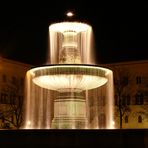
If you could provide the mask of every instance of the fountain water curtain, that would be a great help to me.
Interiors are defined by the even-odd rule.
[[[113,113],[113,78],[112,71],[108,69],[100,67],[94,64],[94,53],[92,47],[92,29],[90,25],[84,23],[76,22],[61,22],[49,26],[50,44],[50,50],[48,58],[48,62],[45,66],[34,68],[28,71],[26,75],[26,94],[24,106],[24,121],[23,128],[30,129],[85,129],[114,128]]]

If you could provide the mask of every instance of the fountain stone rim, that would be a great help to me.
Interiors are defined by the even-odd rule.
[[[82,91],[85,90],[93,89],[101,86],[107,83],[108,79],[107,78],[107,74],[112,71],[106,68],[99,67],[95,65],[81,64],[59,64],[57,65],[47,65],[40,67],[34,68],[28,71],[28,73],[30,73],[33,79],[34,84],[35,84],[43,88],[49,89],[52,90],[60,90],[60,88],[64,90],[69,89],[77,90],[78,89]]]

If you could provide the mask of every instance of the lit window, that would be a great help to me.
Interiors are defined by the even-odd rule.
[[[138,119],[138,123],[142,123],[142,118],[139,114]]]
[[[125,123],[128,123],[128,116],[125,116]]]

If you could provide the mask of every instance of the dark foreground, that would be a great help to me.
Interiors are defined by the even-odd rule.
[[[49,147],[47,148],[54,147],[69,147],[69,148],[73,147],[77,147],[81,146],[82,148],[87,147],[94,148],[92,147],[101,148],[125,148],[129,147],[134,148],[148,148],[148,129],[141,129],[143,130],[135,129],[121,130],[115,129],[117,130],[1,130],[0,133],[0,148],[13,147],[26,148],[30,147],[34,148],[38,148],[39,147],[44,148]]]

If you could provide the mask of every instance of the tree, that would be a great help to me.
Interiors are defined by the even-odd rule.
[[[118,67],[114,67],[113,70],[114,74],[114,78],[115,92],[115,104],[117,107],[117,112],[119,116],[120,126],[120,128],[122,128],[123,118],[125,114],[129,114],[131,111],[130,107],[129,106],[130,102],[130,98],[129,94],[127,94],[126,90],[128,89],[128,85],[130,76],[128,71],[124,68]]]
[[[4,84],[2,87],[0,95],[1,99],[1,103],[4,107],[5,105],[4,109],[1,109],[0,112],[0,118],[3,122],[5,124],[1,125],[1,128],[10,128],[9,125],[10,124],[12,128],[16,128],[17,129],[21,126],[22,120],[22,115],[23,97],[23,87],[19,79],[13,77],[13,79]]]

